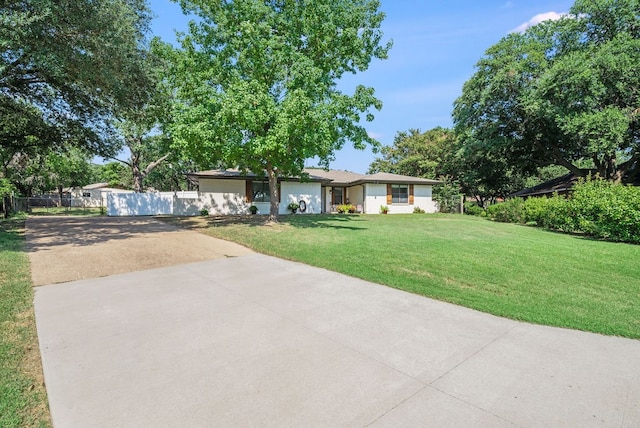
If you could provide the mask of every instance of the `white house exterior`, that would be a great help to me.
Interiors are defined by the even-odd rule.
[[[437,206],[432,199],[432,187],[439,181],[386,173],[367,175],[342,171],[315,169],[305,169],[307,176],[304,181],[298,178],[279,178],[279,214],[289,214],[288,206],[291,201],[305,206],[301,213],[307,214],[335,212],[338,205],[350,204],[356,207],[356,211],[368,214],[378,214],[382,206],[386,206],[389,213],[412,213],[416,207],[431,213],[437,211]],[[212,170],[189,174],[190,178],[199,183],[198,198],[192,201],[190,208],[175,210],[176,214],[195,215],[205,208],[211,215],[248,214],[250,205],[256,205],[259,214],[268,214],[270,206],[267,180],[252,174],[243,174],[236,170]]]
[[[432,186],[440,183],[439,181],[387,173],[380,173],[369,175],[358,174],[342,171],[307,169],[309,173],[322,177],[330,181],[323,184],[323,212],[333,212],[339,204],[350,204],[356,206],[356,211],[368,214],[378,214],[383,206],[388,207],[388,213],[412,213],[416,207],[430,213],[437,212],[437,205],[432,198]]]
[[[212,215],[248,214],[250,205],[256,205],[259,214],[269,214],[270,203],[267,180],[250,173],[244,174],[235,170],[214,170],[189,174],[190,178],[199,183],[198,201],[192,201],[199,214],[201,209],[205,209]],[[302,181],[298,178],[285,178],[279,179],[279,214],[291,213],[288,209],[289,203],[294,202],[304,206],[300,209],[301,213],[317,214],[322,212],[320,177],[309,177],[308,181]]]

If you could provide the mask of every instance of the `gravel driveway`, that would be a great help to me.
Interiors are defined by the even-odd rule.
[[[32,270],[33,282],[36,286],[104,276],[227,257],[234,257],[251,253],[253,251],[239,245],[175,227],[147,217],[30,217],[26,223],[26,239]]]

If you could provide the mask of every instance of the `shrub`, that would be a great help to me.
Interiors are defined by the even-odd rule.
[[[487,208],[487,216],[496,221],[511,223],[525,223],[524,216],[524,201],[520,198],[513,198],[504,202],[492,205]]]
[[[539,226],[549,229],[570,233],[575,233],[579,231],[575,225],[575,217],[569,200],[562,196],[555,195],[551,198],[536,198],[538,199],[546,199],[544,205],[545,209],[540,213],[536,223]]]
[[[443,183],[436,186],[433,190],[433,199],[437,204],[440,212],[447,213],[459,213],[460,209],[460,189],[458,183],[449,178],[445,178]]]
[[[389,210],[388,208],[389,207],[385,205],[381,205],[379,211],[382,214],[387,214]]]
[[[288,204],[288,209],[293,212],[295,213],[299,208],[299,204],[296,202],[292,202]]]
[[[532,197],[525,200],[523,206],[523,219],[525,224],[541,225],[543,217],[546,215],[548,207],[548,198],[544,197]]]
[[[339,213],[355,213],[356,209],[357,208],[353,205],[349,204],[341,204],[343,205],[339,205],[336,207],[336,211]]]
[[[599,238],[617,241],[640,243],[640,188],[618,184],[598,179],[579,183],[575,186],[570,203],[577,229],[585,234]]]
[[[536,225],[549,229],[570,233],[579,233],[601,239],[635,243],[640,243],[640,188],[597,179],[577,183],[569,199],[556,195],[550,198],[539,197],[530,198],[525,201],[519,198],[511,199],[503,203],[493,205],[487,208],[487,216],[496,221]]]
[[[207,208],[202,208],[200,211],[201,216],[208,216],[209,214],[209,212]]]
[[[482,216],[486,214],[484,209],[475,203],[471,202],[465,202],[464,207],[464,214],[478,216]]]
[[[416,214],[424,214],[425,212],[425,210],[417,206],[415,208],[414,206],[413,213]]]

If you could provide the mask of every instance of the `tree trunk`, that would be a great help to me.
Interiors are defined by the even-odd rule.
[[[581,176],[582,174],[581,170],[576,166],[572,163],[565,159],[558,148],[554,146],[552,149],[552,155],[557,165],[562,166],[566,168],[572,173],[577,176]]]
[[[58,193],[58,207],[62,207],[63,206],[62,202],[63,196],[63,189],[62,185],[58,185],[57,187]]]
[[[143,181],[144,177],[142,172],[139,167],[138,163],[136,163],[132,162],[132,168],[133,182],[134,192],[139,193],[143,193]]]
[[[269,184],[270,200],[270,210],[269,221],[274,222],[278,222],[279,206],[279,196],[278,187],[277,176],[272,165],[268,164],[267,167],[267,172]]]

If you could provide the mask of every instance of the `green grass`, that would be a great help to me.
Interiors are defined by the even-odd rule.
[[[275,225],[265,225],[249,216],[250,221],[215,219],[208,219],[204,233],[240,243],[260,252],[325,268],[363,279],[501,316],[529,322],[634,338],[640,337],[640,246],[591,240],[518,225],[497,223],[469,216],[449,215],[380,215],[358,216],[342,215],[324,216],[285,216]],[[175,219],[177,223],[190,224],[201,220]]]
[[[29,262],[24,246],[24,216],[6,220],[0,220],[0,427],[47,427],[51,425],[42,375],[41,363],[37,339],[33,306],[33,293],[30,274]]]

